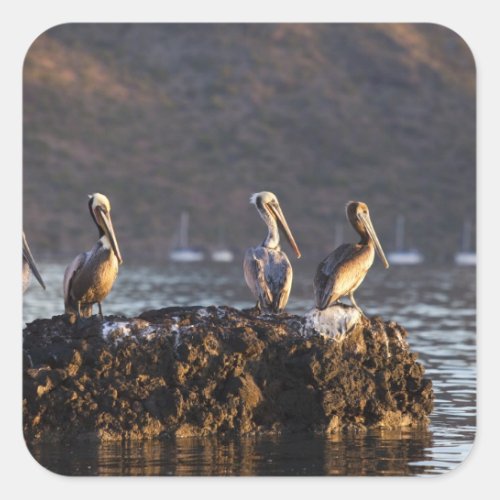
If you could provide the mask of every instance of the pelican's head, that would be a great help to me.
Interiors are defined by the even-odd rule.
[[[386,258],[371,221],[368,207],[365,203],[357,201],[349,201],[346,206],[346,214],[349,221],[355,229],[362,237],[367,236],[372,242],[379,256],[383,263],[385,268],[389,268],[389,264]]]
[[[252,194],[250,198],[250,203],[255,205],[260,211],[263,205],[270,204],[279,205],[278,199],[274,193],[266,191],[261,192]]]
[[[266,223],[268,223],[268,218],[274,220],[282,230],[296,254],[297,258],[301,258],[301,253],[296,243],[287,223],[275,194],[264,190],[263,192],[255,193],[250,197],[250,203],[255,205],[261,216]]]
[[[100,236],[106,236],[117,259],[120,264],[123,262],[114,231],[110,214],[111,208],[109,200],[105,195],[99,193],[95,193],[91,195],[88,195],[89,199],[89,209],[92,216],[99,229]]]

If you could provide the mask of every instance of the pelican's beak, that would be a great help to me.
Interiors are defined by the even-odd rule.
[[[375,246],[375,248],[386,269],[389,267],[389,264],[376,234],[369,216],[370,215],[360,214],[358,216],[364,226]]]
[[[301,258],[301,253],[295,241],[287,223],[285,218],[279,205],[274,205],[268,204],[267,206],[269,207],[271,212],[275,217],[279,225],[283,231],[287,238],[291,246],[296,254],[297,258]]]
[[[46,289],[44,282],[36,266],[34,259],[32,255],[25,237],[23,232],[23,256],[28,263],[29,267],[33,273],[37,280],[44,289]]]
[[[108,238],[111,244],[113,250],[118,260],[119,264],[122,264],[123,260],[120,252],[116,238],[113,227],[110,214],[106,212],[99,206],[95,208],[98,215],[99,222],[102,222],[101,226]]]

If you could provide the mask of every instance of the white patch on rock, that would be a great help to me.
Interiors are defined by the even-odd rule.
[[[361,314],[356,308],[339,304],[335,304],[323,310],[313,308],[304,316],[305,320],[303,331],[303,335],[308,336],[316,333],[329,338],[337,338],[351,330],[361,319]]]
[[[116,341],[118,336],[124,337],[130,335],[131,331],[130,326],[128,322],[107,322],[102,325],[102,331],[101,331],[103,338],[107,340],[111,334],[114,334]]]
[[[224,319],[226,316],[226,310],[220,307],[217,307],[216,312],[218,320],[219,319]]]
[[[108,341],[111,339],[116,343],[120,340],[131,335],[139,336],[144,338],[147,340],[152,340],[157,334],[157,328],[145,321],[141,321],[140,325],[135,320],[131,322],[105,322],[102,326],[101,333],[104,339]]]
[[[137,329],[138,334],[147,338],[148,339],[149,339],[153,338],[155,333],[156,333],[156,328],[153,326],[147,326],[147,327],[139,329]]]
[[[173,331],[174,335],[174,349],[177,351],[179,347],[181,342],[180,336],[180,332],[178,329]]]
[[[201,308],[196,311],[196,315],[202,318],[209,317],[210,315],[210,313],[205,309],[207,308]]]
[[[177,351],[181,343],[181,332],[182,328],[179,327],[178,323],[175,323],[171,325],[170,333],[174,335],[174,349]],[[180,318],[172,318],[177,320]]]

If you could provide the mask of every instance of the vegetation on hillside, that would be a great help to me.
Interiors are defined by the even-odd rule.
[[[36,255],[69,256],[91,247],[97,234],[87,211],[87,194],[98,191],[110,197],[114,225],[125,261],[129,258],[165,259],[178,225],[181,209],[191,212],[191,243],[209,247],[218,245],[221,233],[227,245],[241,250],[264,239],[265,228],[248,201],[251,192],[270,189],[276,193],[305,258],[319,259],[332,249],[335,222],[345,222],[344,204],[353,198],[366,201],[386,252],[393,248],[396,214],[406,215],[407,245],[419,247],[431,261],[448,261],[459,246],[464,218],[475,221],[475,69],[472,55],[462,38],[442,26],[426,24],[67,24],[53,28],[36,39],[27,54],[24,67],[24,227]],[[355,234],[345,230],[346,241],[352,241]]]

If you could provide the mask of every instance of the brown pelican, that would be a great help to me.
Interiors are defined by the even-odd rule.
[[[243,268],[246,282],[257,301],[256,308],[260,311],[278,313],[284,309],[287,303],[291,288],[293,274],[291,265],[286,255],[280,248],[278,224],[282,230],[299,259],[301,254],[289,228],[276,197],[273,193],[265,191],[251,195],[250,202],[255,205],[261,217],[268,227],[268,234],[262,245],[247,249],[244,258]]]
[[[110,204],[107,197],[98,193],[90,194],[88,204],[91,215],[98,228],[100,238],[90,251],[79,254],[66,269],[64,276],[64,294],[65,312],[78,318],[92,316],[92,305],[98,303],[100,317],[103,318],[101,303],[104,298],[109,294],[118,273],[118,266],[123,262],[114,232],[110,214]]]
[[[314,280],[314,290],[316,307],[321,310],[338,301],[341,297],[348,296],[357,310],[364,314],[354,299],[353,293],[360,285],[373,263],[375,250],[379,255],[386,269],[390,266],[385,256],[370,219],[368,207],[365,203],[350,201],[346,206],[346,215],[348,220],[361,237],[360,243],[354,244],[342,244],[326,257],[318,266]]]
[[[23,231],[22,238],[22,243],[23,267],[22,271],[23,277],[23,294],[29,286],[31,273],[32,271],[37,280],[44,289],[46,288],[43,280],[37,268],[36,264],[32,255],[25,236]]]

